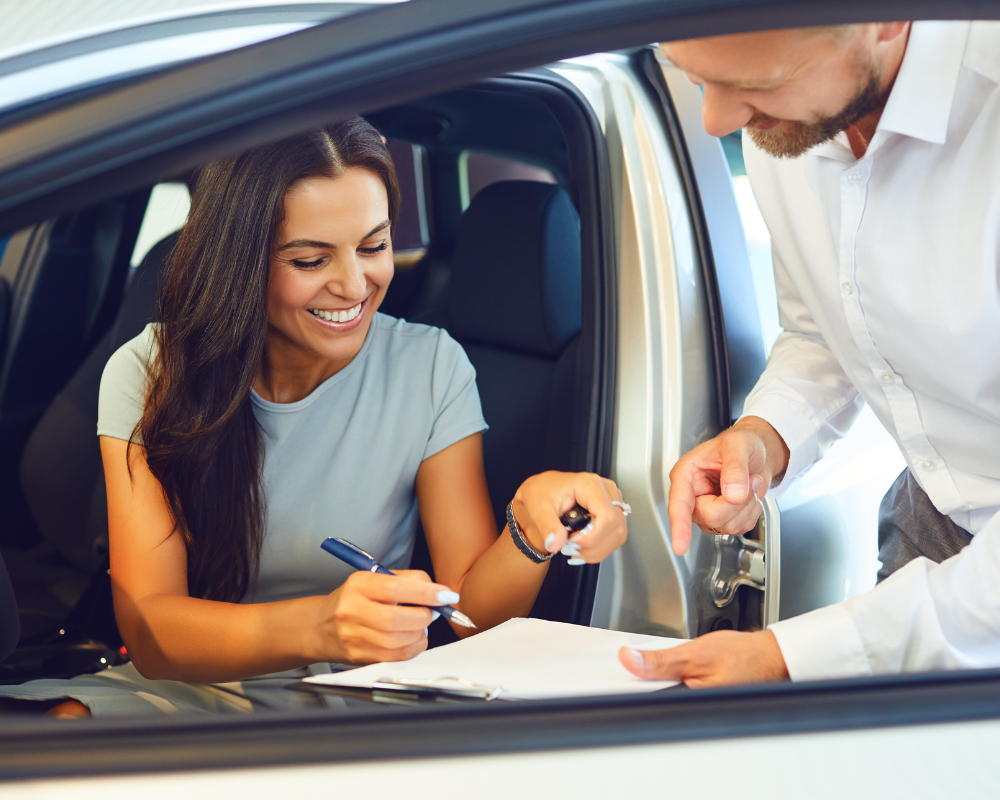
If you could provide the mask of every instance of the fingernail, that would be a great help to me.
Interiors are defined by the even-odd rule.
[[[574,542],[568,542],[563,547],[560,552],[564,555],[571,556],[578,556],[580,551],[579,549],[579,545]]]
[[[759,496],[763,483],[763,479],[759,476],[755,476],[752,480],[752,489],[754,494]]]
[[[424,632],[426,638],[429,635],[428,630],[429,629],[425,627]]]
[[[571,566],[579,566],[583,565],[587,563],[584,559],[577,557],[573,557],[568,559],[567,564]]]
[[[555,552],[555,544],[558,536],[554,533],[550,533],[544,540],[544,545],[547,552]]]
[[[728,500],[742,500],[746,495],[747,489],[746,485],[735,483],[724,484],[723,491],[724,497]]]
[[[459,602],[460,598],[460,595],[452,591],[446,590],[440,590],[437,595],[437,601],[439,605],[451,605]]]
[[[585,527],[576,533],[571,537],[571,541],[577,541],[581,539],[591,532],[595,528],[592,522]]]
[[[633,648],[626,648],[633,667],[637,669],[644,669],[644,658],[642,652]]]
[[[432,611],[432,622],[436,621],[441,615],[441,613],[437,611]]]

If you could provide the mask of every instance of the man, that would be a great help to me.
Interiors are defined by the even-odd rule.
[[[884,498],[879,521],[880,584],[868,593],[754,633],[716,632],[661,654],[622,650],[621,663],[642,677],[680,679],[693,686],[757,680],[830,678],[893,672],[1000,665],[1000,23],[907,23],[899,22],[744,34],[665,44],[664,54],[703,89],[703,124],[716,137],[743,127],[747,172],[771,236],[782,327],[763,376],[745,402],[744,415],[732,428],[689,452],[672,469],[669,511],[675,553],[687,551],[693,522],[709,533],[738,534],[751,529],[759,512],[758,496],[783,490],[845,432],[865,400],[896,440],[909,465]]]

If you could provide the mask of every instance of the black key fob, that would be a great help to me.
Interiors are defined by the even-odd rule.
[[[579,505],[576,505],[560,517],[560,521],[569,532],[574,533],[579,531],[586,527],[591,521],[591,516],[588,511]]]

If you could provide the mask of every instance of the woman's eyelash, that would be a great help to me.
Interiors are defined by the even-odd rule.
[[[387,249],[388,245],[388,241],[384,241],[377,246],[370,248],[359,248],[359,251],[365,254],[372,255],[383,251]]]
[[[312,268],[320,265],[323,261],[322,259],[318,259],[314,261],[292,260],[293,265],[298,268]]]

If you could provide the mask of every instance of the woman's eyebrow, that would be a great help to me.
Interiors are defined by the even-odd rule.
[[[332,249],[336,246],[328,243],[316,240],[301,239],[297,239],[289,242],[278,248],[277,253],[288,249],[301,248],[309,248]]]
[[[297,239],[288,242],[278,248],[276,252],[281,252],[288,249],[303,248],[336,249],[335,245],[323,241],[306,239]],[[388,220],[386,220],[376,226],[360,240],[364,241],[381,231],[389,227],[392,223]]]
[[[364,241],[371,237],[377,233],[389,227],[391,224],[390,220],[387,219],[378,225],[362,238],[361,241]]]

